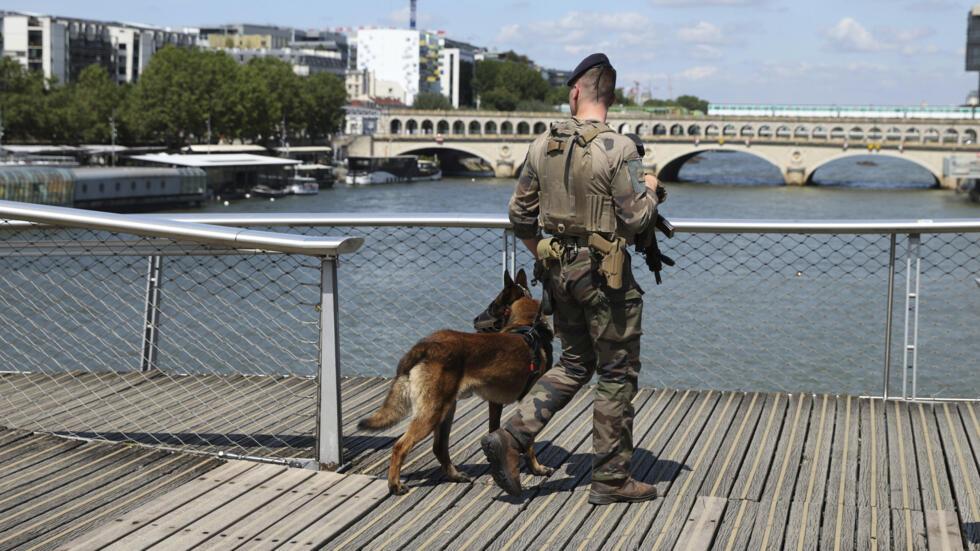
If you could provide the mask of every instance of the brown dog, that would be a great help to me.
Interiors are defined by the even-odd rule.
[[[469,478],[457,470],[451,461],[448,446],[457,398],[476,394],[490,403],[490,431],[498,429],[503,405],[519,400],[552,364],[551,342],[554,333],[539,314],[539,303],[530,296],[525,272],[521,270],[514,281],[505,273],[504,288],[478,320],[496,320],[501,332],[475,334],[448,330],[438,331],[418,342],[399,362],[396,377],[381,408],[358,425],[361,430],[380,430],[391,427],[411,412],[413,416],[407,431],[394,445],[388,475],[389,492],[399,496],[408,490],[400,479],[400,471],[404,458],[417,443],[435,431],[433,449],[447,478],[455,482],[470,482]],[[528,451],[528,461],[532,474],[549,476],[553,470],[539,464],[531,447]]]

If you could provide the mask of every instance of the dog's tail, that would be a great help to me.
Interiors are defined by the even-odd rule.
[[[358,424],[358,428],[362,430],[378,431],[389,428],[407,416],[411,410],[411,398],[409,384],[409,373],[412,368],[424,359],[425,353],[423,346],[415,346],[399,362],[396,378],[392,382],[391,387],[382,406],[369,417],[361,420]]]

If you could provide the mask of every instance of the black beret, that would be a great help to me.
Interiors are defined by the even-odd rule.
[[[612,67],[611,63],[606,55],[602,53],[593,53],[581,61],[572,73],[566,83],[567,86],[572,86],[577,79],[590,69],[597,66],[601,66]]]

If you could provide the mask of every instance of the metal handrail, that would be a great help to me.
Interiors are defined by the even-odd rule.
[[[125,233],[134,235],[190,241],[199,244],[237,249],[246,249],[332,258],[358,250],[363,245],[363,237],[313,237],[290,234],[230,228],[187,220],[178,221],[158,216],[136,216],[0,200],[0,218],[54,226],[64,226]]]
[[[154,215],[176,221],[229,226],[305,226],[438,227],[508,229],[513,227],[506,216],[489,214],[468,214],[326,213],[215,213],[211,214],[192,214]],[[967,233],[980,232],[980,219],[943,219],[852,221],[842,220],[775,220],[670,218],[678,233],[769,233],[792,234],[897,234],[920,233]]]

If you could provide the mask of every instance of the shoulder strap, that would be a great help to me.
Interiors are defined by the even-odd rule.
[[[582,146],[585,146],[595,139],[598,135],[609,132],[613,132],[611,128],[605,124],[598,126],[592,126],[579,133],[578,134]]]

